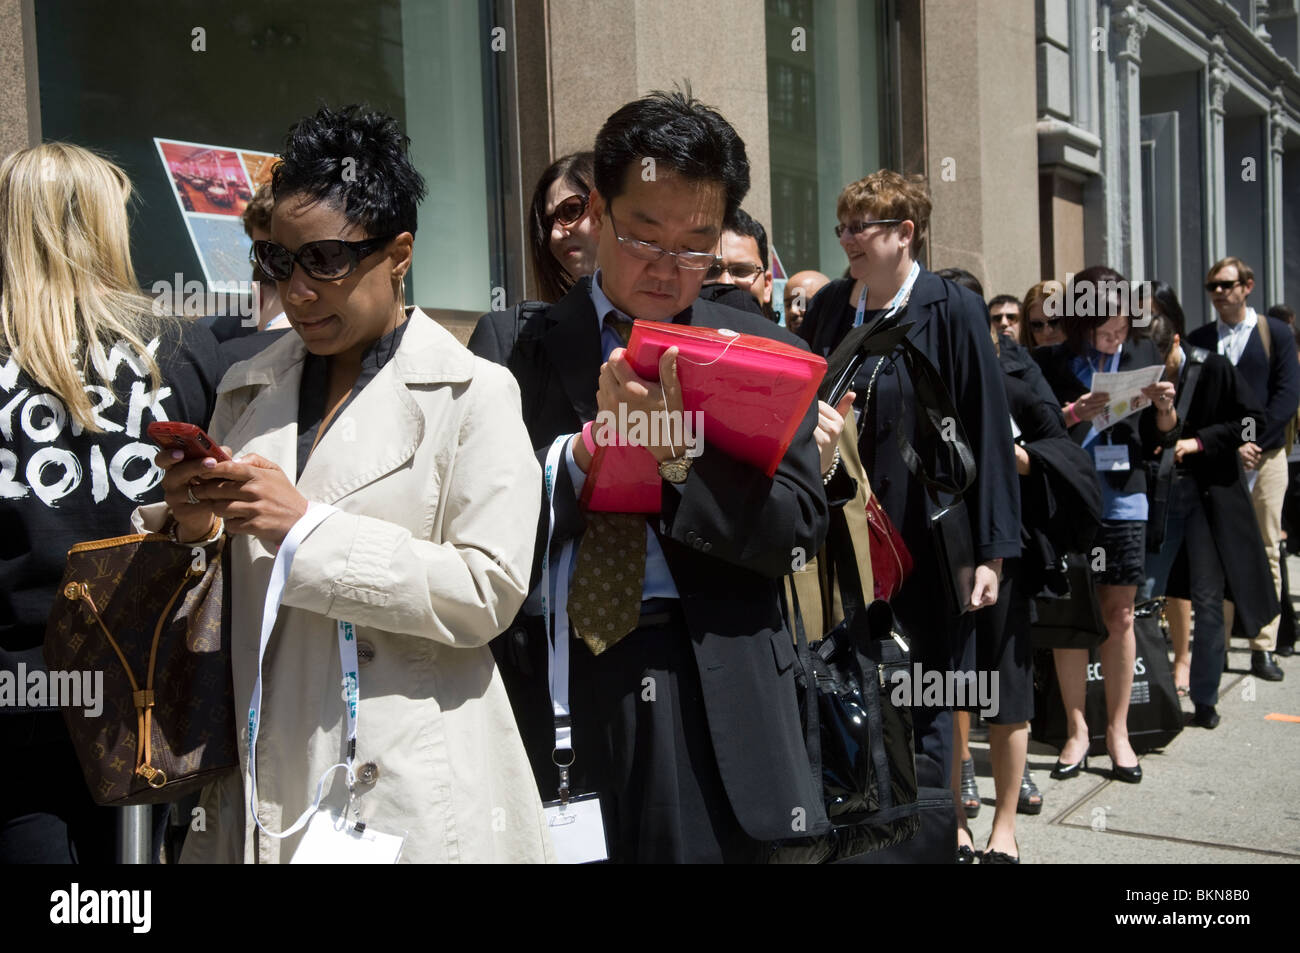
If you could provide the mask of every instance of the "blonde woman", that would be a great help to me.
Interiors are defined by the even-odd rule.
[[[156,451],[144,431],[156,419],[206,424],[212,409],[220,363],[215,340],[207,330],[153,314],[152,302],[141,294],[130,258],[127,207],[133,188],[122,169],[78,146],[51,142],[11,154],[0,165],[0,541],[0,679],[31,684],[45,669],[42,650],[46,620],[69,548],[78,541],[127,533],[135,506],[162,499],[162,471],[152,462]],[[93,805],[57,707],[50,704],[19,706],[8,700],[0,706],[0,750],[40,783],[11,785],[0,803],[0,862],[108,862],[113,856],[113,812]]]

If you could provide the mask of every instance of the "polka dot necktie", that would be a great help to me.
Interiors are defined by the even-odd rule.
[[[634,630],[638,622],[645,575],[646,525],[644,516],[633,514],[590,512],[586,514],[587,527],[579,547],[569,595],[568,613],[574,629],[594,654],[599,655]],[[605,325],[615,331],[626,347],[634,323],[612,312],[605,319]]]

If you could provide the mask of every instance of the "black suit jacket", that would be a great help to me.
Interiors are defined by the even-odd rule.
[[[1137,414],[1124,418],[1102,432],[1095,442],[1127,445],[1130,469],[1126,471],[1109,471],[1098,475],[1118,493],[1146,492],[1143,443],[1139,430],[1142,421],[1155,415],[1153,409],[1149,406]],[[1079,380],[1071,366],[1074,353],[1066,343],[1034,349],[1033,355],[1061,405],[1074,401],[1088,391]],[[1130,338],[1122,346],[1118,370],[1125,371],[1163,363],[1151,340]],[[1093,427],[1085,420],[1068,428],[1071,438],[1081,445]]]
[[[1264,450],[1272,450],[1283,446],[1288,423],[1300,407],[1300,364],[1296,360],[1294,331],[1286,323],[1257,313],[1258,321],[1268,321],[1271,340],[1271,357],[1266,355],[1258,326],[1252,331],[1236,368],[1264,414],[1254,442]],[[1188,332],[1187,342],[1217,355],[1218,347],[1217,320]]]
[[[778,588],[800,553],[808,559],[822,546],[829,519],[814,437],[818,409],[812,403],[774,477],[709,448],[706,432],[703,449],[683,485],[663,484],[662,512],[650,521],[677,587],[698,667],[714,754],[730,801],[740,825],[753,838],[766,841],[792,837],[792,810],[804,809],[808,835],[827,830],[819,780],[810,771],[795,693],[793,643],[779,611]],[[590,295],[590,278],[583,278],[555,306],[538,312],[518,330],[514,310],[482,316],[468,346],[475,354],[510,367],[520,385],[524,418],[535,449],[542,459],[556,436],[575,433],[596,415],[597,384],[602,358],[599,323]],[[524,663],[535,673],[530,686],[517,685],[512,694],[543,794],[555,789],[555,771],[550,761],[551,717],[544,672],[533,647]],[[698,299],[673,322],[742,332],[796,344],[798,339],[761,317]],[[582,534],[585,523],[567,467],[560,466],[556,478],[552,560],[563,543]],[[540,578],[542,544],[538,548],[533,582]],[[513,634],[538,627],[521,618]]]
[[[977,560],[1017,557],[1021,552],[1019,482],[1016,475],[1008,405],[983,301],[973,293],[922,268],[914,286],[904,321],[914,322],[908,336],[938,370],[954,402],[975,458],[978,474],[965,495]],[[897,427],[917,446],[917,401],[903,362],[890,360],[879,374],[869,405],[865,406],[868,382],[877,362],[867,362],[853,382],[861,424],[860,453],[874,492],[901,534],[914,560],[914,570],[892,603],[903,631],[914,639],[913,654],[926,668],[946,668],[951,664],[950,649],[957,649],[967,621],[956,623],[947,615],[939,581],[940,568],[928,519],[936,508],[904,461],[897,444]],[[853,279],[833,280],[814,297],[800,332],[816,354],[827,355],[851,329],[855,312],[849,300]]]

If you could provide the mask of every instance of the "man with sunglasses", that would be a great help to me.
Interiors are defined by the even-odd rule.
[[[728,214],[734,213],[749,186],[749,165],[741,139],[720,115],[685,93],[657,93],[625,105],[606,121],[595,141],[595,180],[588,211],[599,231],[598,271],[579,281],[559,303],[519,324],[511,311],[484,315],[470,342],[471,351],[509,366],[520,383],[523,412],[535,449],[553,478],[554,520],[543,519],[533,582],[541,580],[541,555],[548,552],[552,592],[535,593],[497,650],[544,798],[557,795],[557,728],[572,731],[571,793],[597,795],[612,860],[624,862],[748,862],[765,860],[768,842],[820,833],[827,827],[820,789],[809,769],[795,693],[793,644],[778,607],[778,584],[800,553],[816,553],[827,531],[827,508],[814,436],[817,409],[810,407],[773,478],[711,446],[707,429],[689,457],[681,444],[652,442],[646,447],[659,462],[662,506],[655,516],[586,513],[578,503],[595,448],[591,423],[599,412],[681,412],[675,348],[661,362],[657,381],[639,378],[622,350],[634,318],[723,329],[799,344],[793,337],[760,317],[697,298]],[[572,554],[565,618],[578,636],[559,641],[568,649],[569,719],[559,726],[548,689],[547,628],[539,614],[563,595],[566,552]],[[591,596],[593,569],[604,572],[608,593]],[[593,554],[603,544],[607,559],[593,566]]]
[[[1292,330],[1285,322],[1258,314],[1246,302],[1254,287],[1253,271],[1244,261],[1230,256],[1215,263],[1207,274],[1206,287],[1219,320],[1197,328],[1186,336],[1189,343],[1227,357],[1238,369],[1243,383],[1252,390],[1256,405],[1265,407],[1264,419],[1254,423],[1255,440],[1243,444],[1239,451],[1246,472],[1256,516],[1269,560],[1275,591],[1281,593],[1281,512],[1288,481],[1286,457],[1289,450],[1288,425],[1300,405],[1300,366],[1292,357]],[[1251,639],[1252,654],[1251,671],[1255,676],[1268,681],[1281,681],[1284,674],[1273,658],[1279,621],[1275,618]],[[1225,630],[1231,634],[1234,615],[1232,603],[1225,603]]]

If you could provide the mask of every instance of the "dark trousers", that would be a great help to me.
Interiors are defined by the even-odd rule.
[[[638,629],[597,657],[578,639],[571,643],[571,709],[575,760],[573,774],[576,793],[599,793],[612,861],[624,863],[739,863],[760,861],[765,855],[765,845],[747,836],[735,818],[720,775],[708,726],[696,661],[684,620],[678,610],[667,623]]]
[[[1165,537],[1159,553],[1148,555],[1146,568],[1152,595],[1164,595],[1170,571],[1181,548],[1186,552],[1195,623],[1189,684],[1192,701],[1198,705],[1216,705],[1226,649],[1223,604],[1225,584],[1224,572],[1197,484],[1191,477],[1176,475],[1171,491]]]

